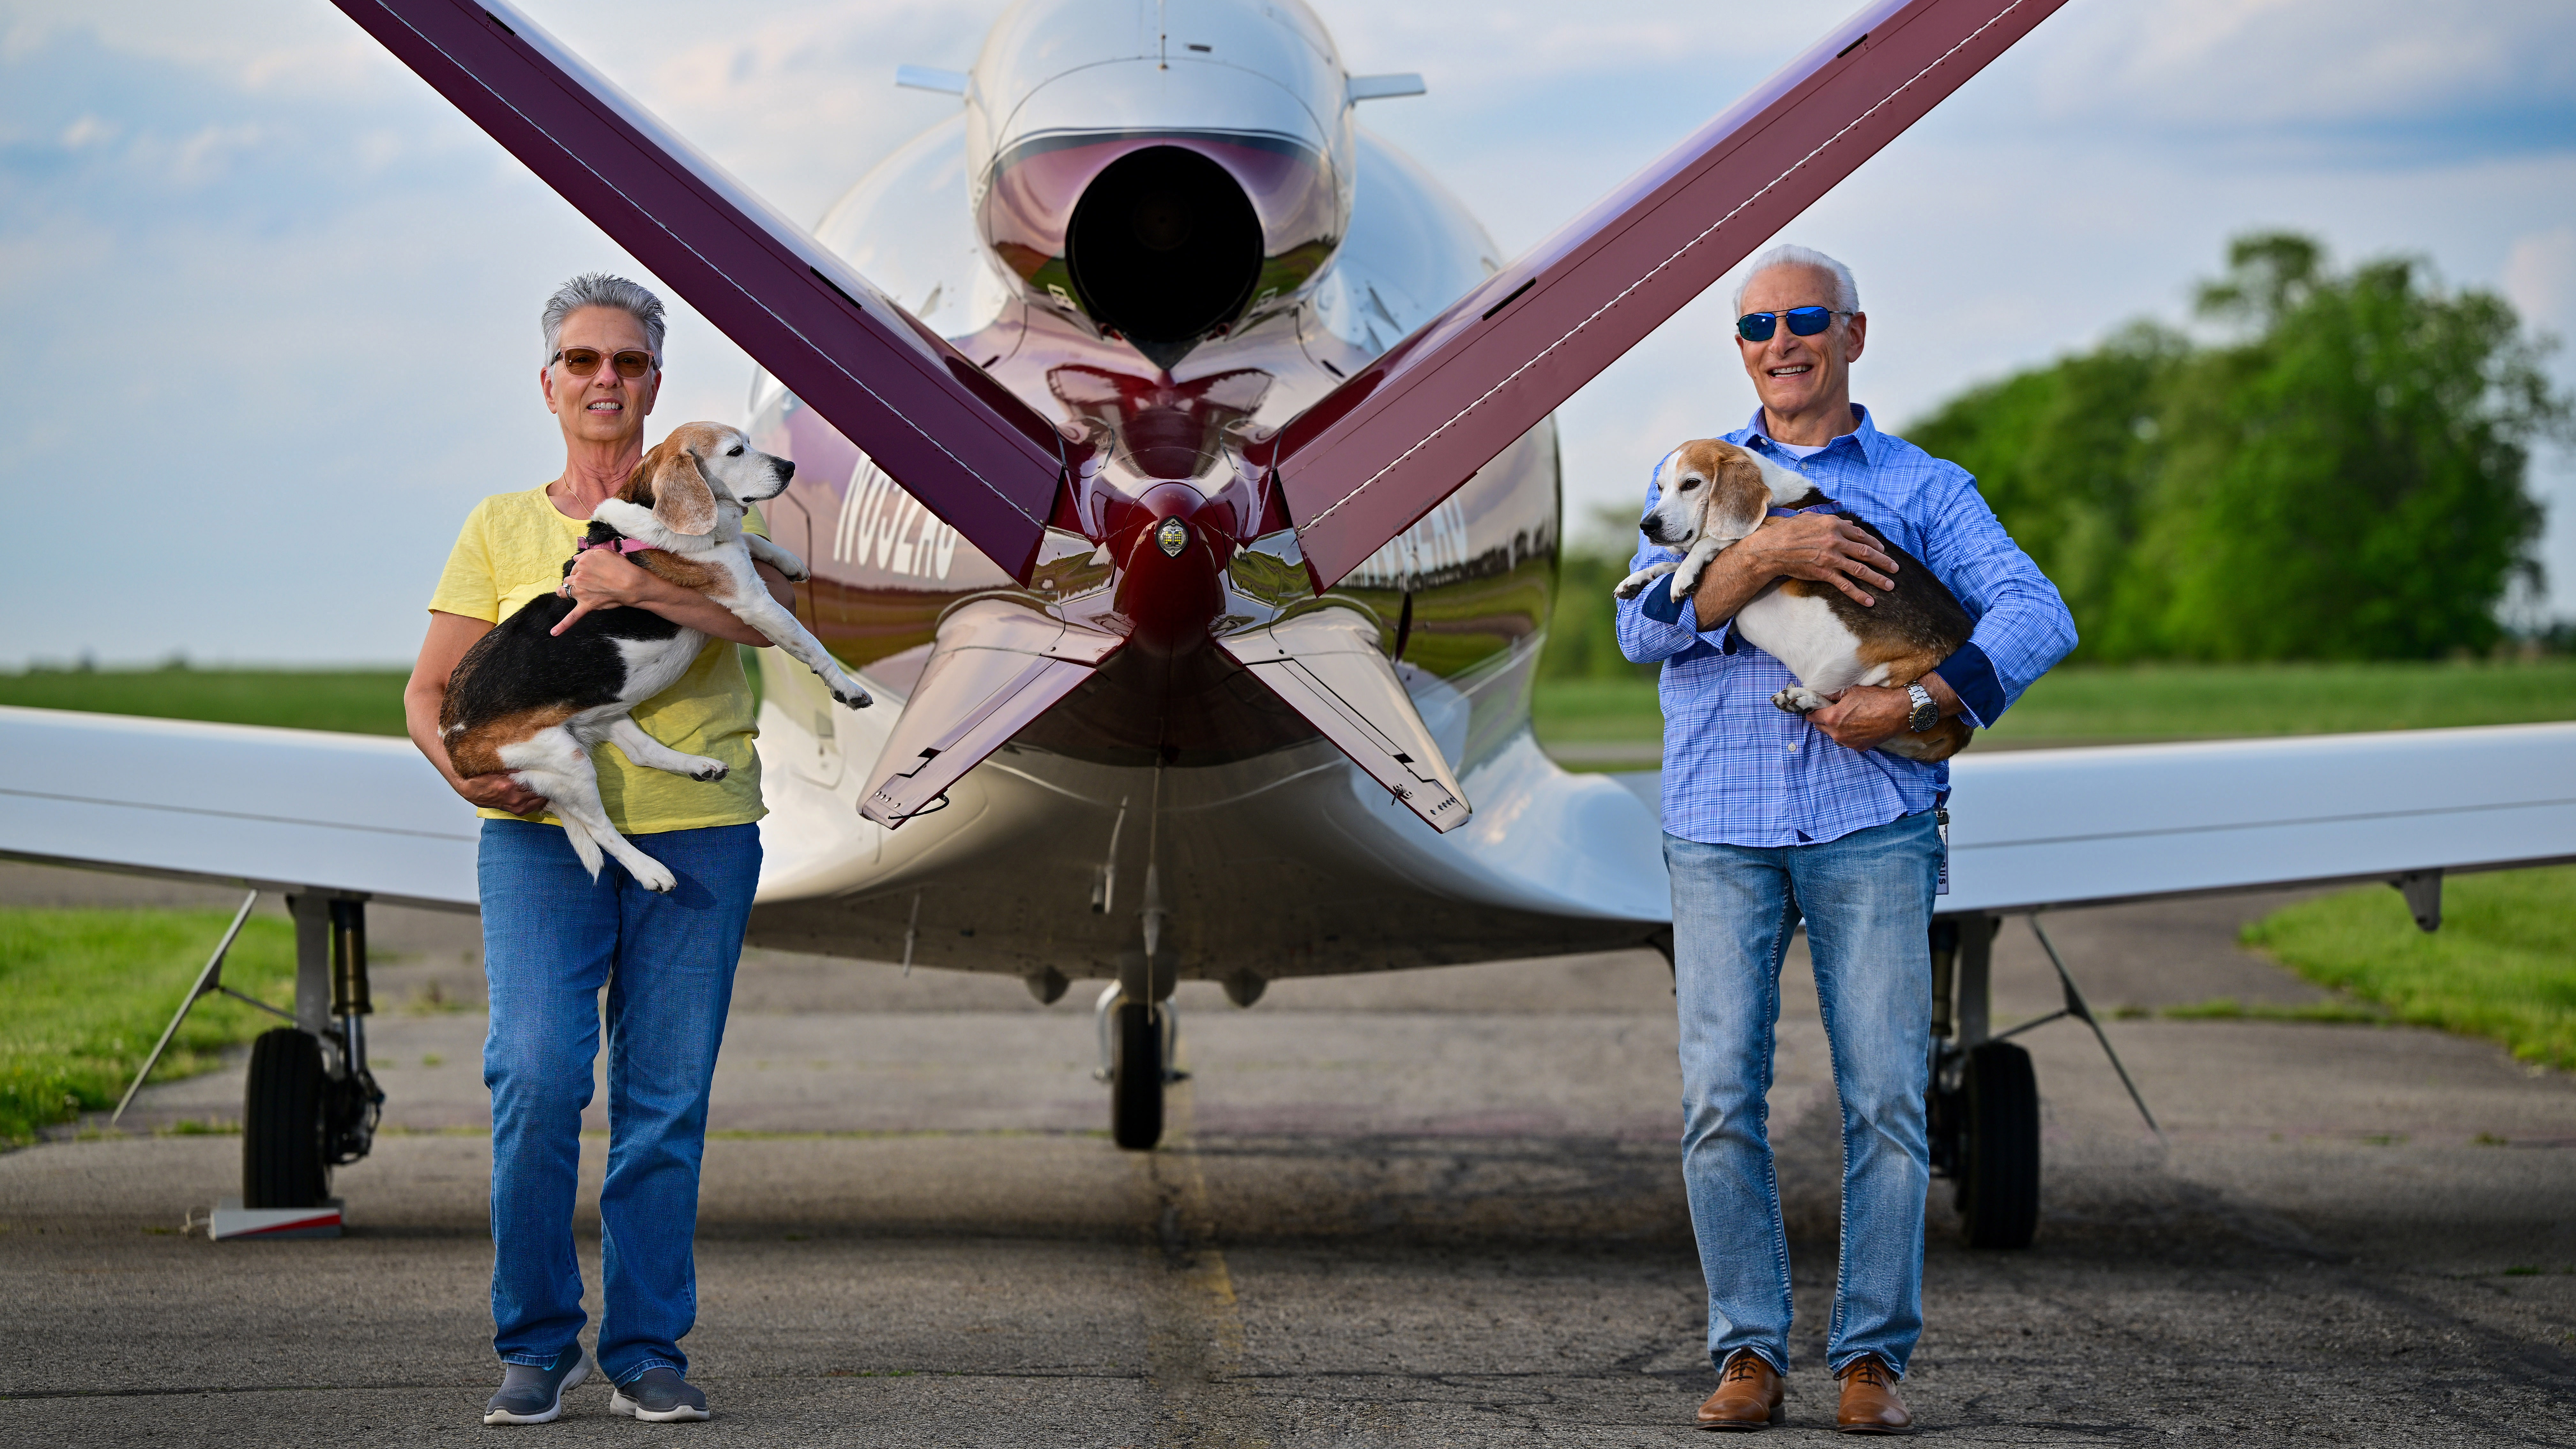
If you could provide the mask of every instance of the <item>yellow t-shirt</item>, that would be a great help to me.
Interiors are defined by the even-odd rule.
[[[674,684],[634,709],[631,717],[647,734],[680,752],[724,760],[731,772],[719,782],[702,782],[633,764],[612,744],[591,752],[606,813],[622,834],[633,835],[757,822],[763,817],[753,701],[734,643],[709,637],[691,666]],[[460,533],[428,609],[497,623],[537,597],[555,592],[587,523],[559,513],[542,487],[492,496],[475,505]],[[756,511],[744,520],[744,531],[767,535]],[[498,809],[481,808],[484,818],[517,819]],[[543,823],[561,823],[548,813]]]

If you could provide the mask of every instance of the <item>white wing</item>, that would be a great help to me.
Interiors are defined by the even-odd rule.
[[[471,910],[476,905],[476,818],[406,739],[0,707],[0,856],[269,889],[318,888],[359,892],[390,902]]]
[[[1962,755],[1953,765],[1952,894],[1937,905],[1941,911],[2002,911],[2337,880],[2392,880],[2420,872],[2489,869],[2576,859],[2576,724],[2545,724],[2222,742]]]

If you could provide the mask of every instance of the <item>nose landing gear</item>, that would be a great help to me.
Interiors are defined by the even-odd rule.
[[[1159,1145],[1165,1127],[1165,1087],[1188,1076],[1173,1067],[1177,1045],[1177,1014],[1169,997],[1153,1005],[1127,996],[1120,984],[1112,983],[1103,992],[1096,1007],[1102,1063],[1093,1075],[1110,1086],[1112,1139],[1120,1149],[1148,1151]]]

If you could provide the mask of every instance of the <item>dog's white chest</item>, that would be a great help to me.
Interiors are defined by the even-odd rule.
[[[1735,632],[1747,642],[1777,658],[1809,689],[1829,696],[1858,684],[1876,684],[1886,671],[1885,665],[1864,665],[1858,657],[1861,641],[1821,596],[1788,593],[1774,583],[1741,608],[1734,619]]]
[[[694,630],[681,629],[668,639],[619,639],[618,650],[626,670],[626,681],[618,695],[628,706],[653,697],[680,680],[701,650],[707,636]]]

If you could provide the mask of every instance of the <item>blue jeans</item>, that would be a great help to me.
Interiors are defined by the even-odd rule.
[[[583,1111],[591,1099],[601,1024],[598,990],[607,985],[610,1153],[600,1200],[604,1291],[596,1360],[613,1382],[624,1384],[656,1366],[687,1370],[678,1345],[697,1315],[693,1251],[700,1166],[711,1082],[761,859],[757,826],[750,824],[646,834],[637,843],[679,878],[666,896],[646,892],[612,859],[593,882],[557,826],[486,819],[478,859],[490,1006],[483,1075],[492,1095],[493,1163],[490,1212],[496,1251],[492,1290],[496,1350],[506,1364],[550,1365],[584,1328],[583,1288],[572,1236]]]
[[[1930,1180],[1924,1098],[1929,1084],[1931,977],[1927,938],[1941,849],[1933,816],[1928,811],[1826,842],[1770,848],[1702,844],[1667,835],[1685,1109],[1684,1166],[1689,1203],[1709,1294],[1709,1345],[1713,1363],[1748,1348],[1786,1372],[1792,1303],[1788,1250],[1767,1123],[1783,957],[1803,913],[1841,1109],[1843,1157],[1841,1259],[1825,1357],[1836,1374],[1865,1353],[1878,1355],[1901,1377],[1919,1335],[1925,1204]]]

